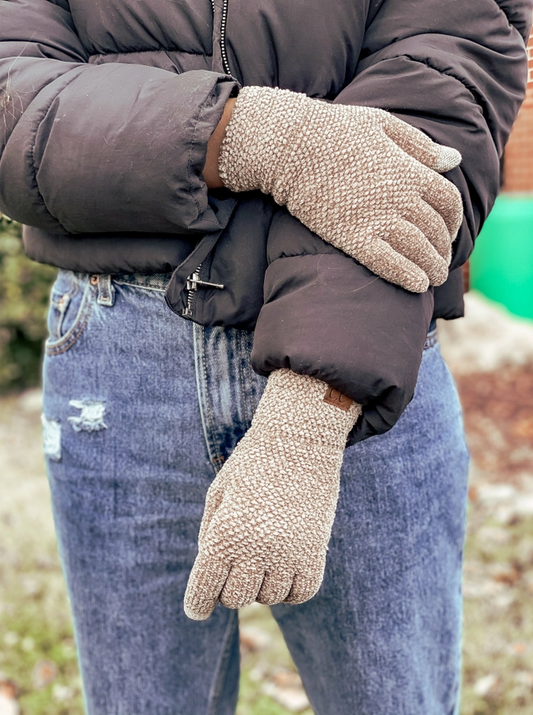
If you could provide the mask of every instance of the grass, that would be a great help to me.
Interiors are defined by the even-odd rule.
[[[533,522],[525,518],[503,528],[488,514],[477,514],[481,523],[477,528],[470,528],[466,547],[465,588],[472,579],[484,596],[465,598],[464,610],[465,630],[463,649],[463,680],[462,715],[531,715],[533,707]],[[494,684],[484,696],[476,693],[476,683],[492,675]]]

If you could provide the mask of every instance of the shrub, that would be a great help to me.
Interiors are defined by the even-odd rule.
[[[49,293],[57,271],[55,268],[31,262],[24,254],[20,234],[20,226],[0,213],[0,390],[4,393],[8,391],[38,385],[40,378],[42,348],[46,333],[46,318]]]

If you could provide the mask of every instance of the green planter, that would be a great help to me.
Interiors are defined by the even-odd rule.
[[[524,195],[502,194],[498,198],[476,242],[476,246],[470,261],[471,286],[491,299],[504,305],[513,313],[519,316],[533,319],[533,195]]]

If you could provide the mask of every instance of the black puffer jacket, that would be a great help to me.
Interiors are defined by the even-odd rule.
[[[532,0],[267,0],[4,0],[0,2],[0,85],[2,89],[3,126],[0,167],[0,209],[25,224],[24,243],[29,257],[73,270],[102,273],[175,271],[166,294],[170,308],[203,324],[255,328],[254,367],[263,374],[281,365],[318,376],[365,405],[365,419],[358,424],[356,440],[385,430],[393,424],[412,395],[426,331],[432,316],[455,317],[462,315],[461,266],[471,252],[475,238],[494,201],[499,185],[499,159],[525,91],[526,67],[525,41],[530,28]],[[238,91],[238,84],[278,86],[337,102],[382,107],[423,130],[438,142],[456,147],[463,155],[462,165],[447,175],[461,190],[466,211],[447,284],[433,293],[412,295],[383,281],[318,238],[266,196],[256,193],[234,196],[224,190],[208,192],[202,177],[207,141],[220,118],[226,100]],[[223,284],[225,289],[186,290],[186,278],[201,265],[201,279]]]

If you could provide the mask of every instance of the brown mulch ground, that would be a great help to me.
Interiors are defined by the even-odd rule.
[[[512,482],[522,473],[533,470],[533,363],[522,367],[503,368],[496,372],[471,374],[455,377],[458,387],[464,411],[465,426],[470,450],[473,458],[479,468],[487,472],[492,478]]]

